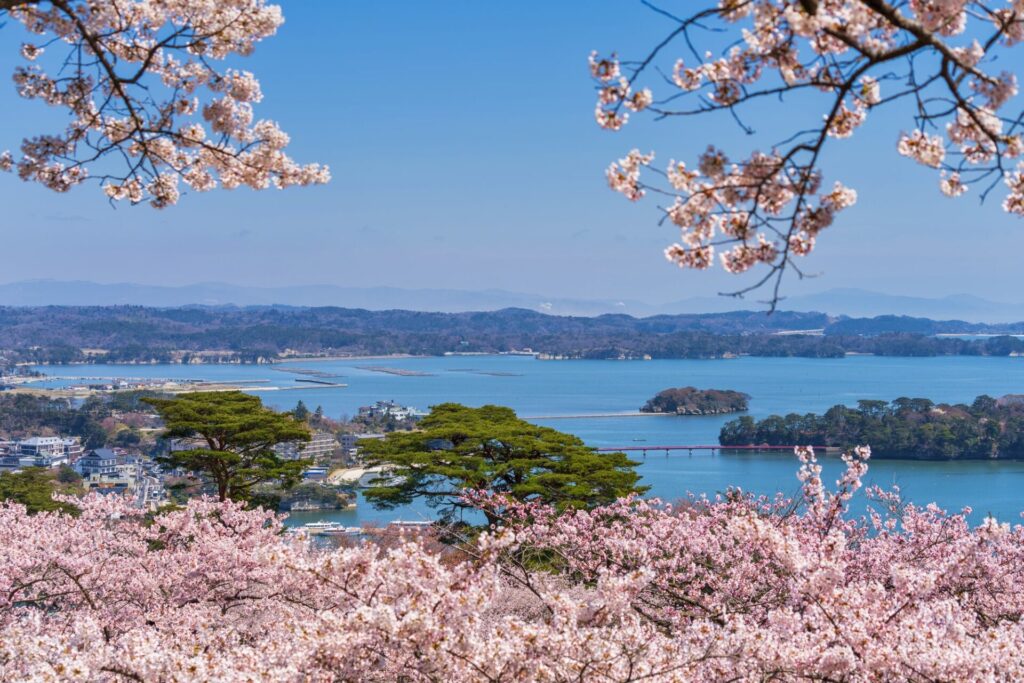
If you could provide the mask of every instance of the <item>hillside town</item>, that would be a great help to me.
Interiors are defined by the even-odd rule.
[[[199,439],[162,438],[163,425],[156,412],[140,410],[141,404],[130,410],[110,410],[99,425],[115,425],[105,437],[89,434],[53,433],[53,428],[40,425],[37,433],[0,424],[0,477],[41,470],[81,495],[91,492],[129,497],[137,508],[154,511],[169,503],[181,504],[191,497],[211,495],[210,483],[202,472],[169,465],[166,455],[205,446]],[[288,414],[309,428],[309,441],[285,441],[272,445],[273,454],[283,462],[302,463],[300,480],[287,488],[272,480],[262,484],[258,490],[261,501],[271,500],[279,510],[292,512],[352,508],[356,504],[355,490],[362,475],[360,439],[382,439],[387,431],[412,428],[423,412],[391,401],[379,401],[362,409],[349,423],[323,417],[322,410],[310,411],[301,402]],[[61,410],[74,413],[76,408],[65,405]],[[128,396],[134,389],[121,392],[120,396]]]

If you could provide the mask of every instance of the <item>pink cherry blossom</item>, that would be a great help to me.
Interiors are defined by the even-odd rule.
[[[965,193],[969,189],[962,183],[959,173],[950,173],[948,177],[944,175],[940,181],[940,189],[945,196],[952,197],[957,197]]]
[[[915,130],[909,135],[902,135],[898,144],[898,150],[901,155],[909,157],[921,164],[935,168],[941,167],[945,156],[945,145],[941,137],[928,135],[919,130]]]
[[[15,69],[14,80],[20,96],[65,109],[71,120],[60,134],[25,139],[14,164],[20,177],[62,192],[91,178],[97,180],[111,200],[146,201],[158,209],[178,202],[180,179],[193,191],[246,186],[255,189],[326,183],[330,177],[327,167],[316,164],[299,165],[284,152],[289,138],[273,122],[257,119],[253,105],[263,100],[259,82],[251,72],[218,66],[226,58],[251,54],[258,42],[273,35],[284,20],[279,7],[260,0],[65,0],[42,3],[14,0],[3,4],[8,16],[21,24],[52,52],[63,46],[67,51],[49,72],[42,64],[43,46],[25,43],[20,51],[29,64]]]
[[[147,521],[131,501],[115,496],[72,500],[82,514],[28,513],[19,504],[0,504],[0,680],[93,681],[141,680],[280,681],[542,681],[599,680],[668,682],[706,680],[1017,680],[1024,676],[1024,590],[1024,527],[988,517],[972,528],[966,515],[902,503],[897,490],[860,492],[871,451],[861,447],[843,457],[844,470],[830,487],[812,449],[799,448],[798,499],[752,496],[733,489],[713,498],[691,497],[675,505],[633,497],[591,510],[558,511],[539,502],[523,503],[483,491],[466,491],[466,500],[491,512],[503,524],[447,547],[426,534],[347,543],[332,549],[312,545],[303,535],[283,534],[279,516],[233,503],[199,499]],[[855,495],[867,495],[875,504],[864,517],[849,512]]]
[[[813,251],[821,235],[852,202],[829,203],[816,196],[824,175],[820,165],[824,149],[856,135],[872,112],[896,102],[915,102],[907,110],[913,123],[894,145],[898,153],[942,173],[940,187],[947,196],[961,196],[970,185],[1002,176],[1011,190],[1004,205],[1009,212],[1022,213],[1018,178],[1008,161],[1024,154],[1018,114],[1006,110],[1019,93],[1015,73],[995,69],[1006,51],[1024,40],[1024,6],[1016,0],[881,0],[709,0],[672,9],[673,27],[654,49],[631,60],[590,58],[598,94],[598,122],[607,129],[620,130],[627,124],[626,109],[689,125],[690,136],[701,130],[696,123],[703,116],[726,111],[748,134],[756,132],[756,121],[778,100],[787,102],[780,120],[792,121],[791,133],[763,146],[768,152],[751,149],[718,150],[688,165],[672,162],[664,184],[658,176],[645,176],[627,196],[635,200],[643,193],[668,199],[660,207],[681,231],[680,241],[666,252],[675,264],[704,264],[684,256],[701,245],[718,247],[722,267],[739,274],[761,263],[768,270],[739,295],[773,281],[772,307],[777,303],[782,274],[794,270],[802,276],[797,260]],[[715,242],[696,242],[713,219],[736,225],[729,217],[737,212],[744,214],[742,228],[719,232]],[[645,107],[635,107],[630,97],[657,87],[670,89],[660,100],[644,97]],[[613,80],[616,98],[600,94]],[[760,232],[772,248],[751,240]],[[772,262],[754,256],[775,253]]]
[[[635,149],[630,151],[627,155],[610,165],[606,171],[606,175],[610,188],[622,193],[632,200],[639,200],[644,194],[640,184],[640,170],[642,166],[647,166],[652,162],[654,157],[653,153],[645,155]]]

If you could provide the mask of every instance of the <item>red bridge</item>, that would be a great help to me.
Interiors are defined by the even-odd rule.
[[[797,446],[743,445],[649,445],[645,444],[619,447],[601,447],[594,449],[600,452],[618,452],[641,451],[645,457],[648,451],[665,451],[666,455],[673,451],[711,451],[711,452],[724,450],[737,451],[787,451],[792,452]],[[817,446],[811,446],[815,451],[823,452],[837,447]]]

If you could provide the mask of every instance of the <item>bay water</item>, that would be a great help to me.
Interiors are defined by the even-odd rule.
[[[648,398],[665,388],[687,386],[743,391],[751,396],[749,414],[757,419],[772,414],[823,412],[835,404],[855,405],[858,399],[928,398],[936,402],[971,402],[976,396],[1024,393],[1024,358],[950,357],[926,358],[849,357],[837,359],[773,358],[746,357],[726,360],[544,361],[528,356],[450,356],[446,357],[316,360],[265,365],[106,365],[42,366],[35,368],[54,377],[41,384],[51,387],[85,383],[82,378],[156,378],[259,383],[251,385],[266,404],[280,410],[293,408],[300,399],[312,410],[321,405],[327,417],[352,416],[362,406],[388,399],[424,410],[438,403],[452,401],[474,406],[490,403],[509,406],[531,421],[578,435],[596,447],[642,447],[662,445],[716,444],[721,425],[737,416],[632,416]],[[927,462],[908,460],[873,460],[865,484],[899,485],[906,499],[920,505],[933,502],[950,511],[971,506],[973,521],[990,514],[1007,521],[1017,521],[1024,506],[1024,461]],[[731,486],[756,493],[797,492],[796,458],[790,453],[718,454],[650,450],[645,457],[633,453],[650,494],[671,501],[691,493],[713,495]],[[431,511],[420,504],[402,510],[379,511],[361,500],[357,510],[293,514],[291,524],[326,518],[349,525],[431,517]],[[312,371],[338,376],[323,380],[347,384],[343,389],[297,381],[312,378],[294,371]],[[837,457],[824,458],[826,480],[834,480],[841,468]],[[412,374],[381,373],[381,366]]]

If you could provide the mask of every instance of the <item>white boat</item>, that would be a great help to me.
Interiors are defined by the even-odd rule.
[[[337,527],[326,529],[318,533],[324,535],[359,535],[363,533],[362,527],[346,527],[338,525]]]
[[[338,522],[318,521],[320,522],[310,522],[298,528],[299,531],[304,531],[312,535],[316,535],[332,533],[336,533],[336,530],[345,528]]]

